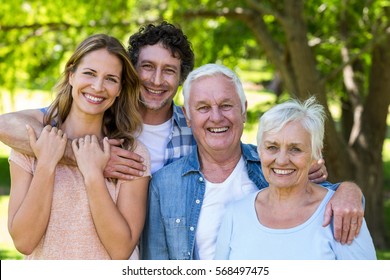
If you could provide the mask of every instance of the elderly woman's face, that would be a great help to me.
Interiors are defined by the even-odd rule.
[[[314,162],[312,158],[311,138],[309,133],[305,130],[299,121],[287,123],[278,133],[264,133],[262,142],[260,145],[259,150],[264,176],[271,186],[283,188],[300,186],[304,186],[308,181],[308,173],[311,166]]]
[[[222,152],[226,154],[230,154],[239,151],[240,139],[242,135],[246,114],[242,110],[241,102],[234,86],[233,82],[221,74],[214,76],[200,78],[194,81],[191,87],[191,91],[189,96],[190,124],[200,152],[205,150],[208,153]]]

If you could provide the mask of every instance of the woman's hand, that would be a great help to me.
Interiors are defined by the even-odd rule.
[[[44,127],[39,137],[37,138],[33,129],[28,125],[26,125],[27,130],[29,138],[30,145],[35,156],[40,164],[44,163],[46,165],[50,166],[55,167],[63,156],[65,149],[67,141],[67,135],[61,130],[55,127],[48,125]]]
[[[95,176],[98,174],[103,174],[104,169],[110,157],[110,145],[106,136],[103,140],[103,149],[101,148],[98,140],[95,135],[88,135],[86,136],[72,141],[72,147],[77,163],[78,167],[84,178],[88,176]]]

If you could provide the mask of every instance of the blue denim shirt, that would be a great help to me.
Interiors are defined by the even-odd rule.
[[[141,240],[141,259],[163,259],[186,260],[194,259],[195,235],[205,192],[205,180],[203,175],[200,170],[200,165],[196,148],[190,154],[170,164],[155,172],[149,186],[149,204],[145,227],[143,233]],[[247,144],[241,144],[242,153],[247,169],[249,177],[259,189],[266,188],[268,184],[263,175],[259,157],[256,150],[256,146]],[[327,187],[334,189],[339,185],[332,185],[328,183]]]

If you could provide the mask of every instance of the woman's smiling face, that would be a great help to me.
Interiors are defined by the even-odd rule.
[[[69,82],[72,86],[72,93],[73,101],[72,108],[76,105],[78,109],[87,114],[102,114],[109,108],[110,108],[121,91],[122,63],[119,58],[114,55],[109,53],[106,49],[100,49],[86,54],[82,59],[76,70],[69,75]]]
[[[303,127],[299,121],[294,121],[289,123],[288,123],[279,131],[275,133],[265,132],[264,133],[262,140],[258,149],[262,165],[263,173],[270,186],[287,188],[296,186],[300,186],[307,183],[309,170],[314,161],[312,157],[311,136]]]

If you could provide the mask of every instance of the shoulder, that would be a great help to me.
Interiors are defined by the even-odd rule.
[[[153,178],[159,178],[157,177],[165,176],[165,174],[182,174],[182,173],[184,169],[187,166],[188,162],[188,155],[187,155],[163,167],[157,171],[153,174]]]
[[[150,155],[146,146],[142,142],[137,139],[136,138],[134,143],[135,147],[134,152],[142,157],[144,160],[143,164],[145,165],[147,169],[145,173],[144,172],[144,176],[150,176],[151,174],[151,162]]]
[[[149,154],[148,150],[145,144],[143,144],[140,140],[136,139],[135,138],[134,145],[135,147],[134,152],[135,152],[140,155],[144,157],[145,156],[150,157]]]
[[[249,160],[252,161],[260,161],[260,159],[257,150],[257,146],[256,146],[252,144],[247,144],[241,143],[242,152],[244,157]]]
[[[10,153],[9,158],[8,160],[13,162],[28,172],[32,174],[36,159],[35,158],[21,153],[16,151],[16,150],[11,149]]]
[[[242,198],[238,200],[231,202],[228,207],[232,213],[237,213],[240,215],[241,211],[237,211],[237,209],[239,209],[245,211],[245,212],[252,209],[258,195],[262,190],[261,190],[246,195]],[[234,209],[233,211],[231,210]]]

